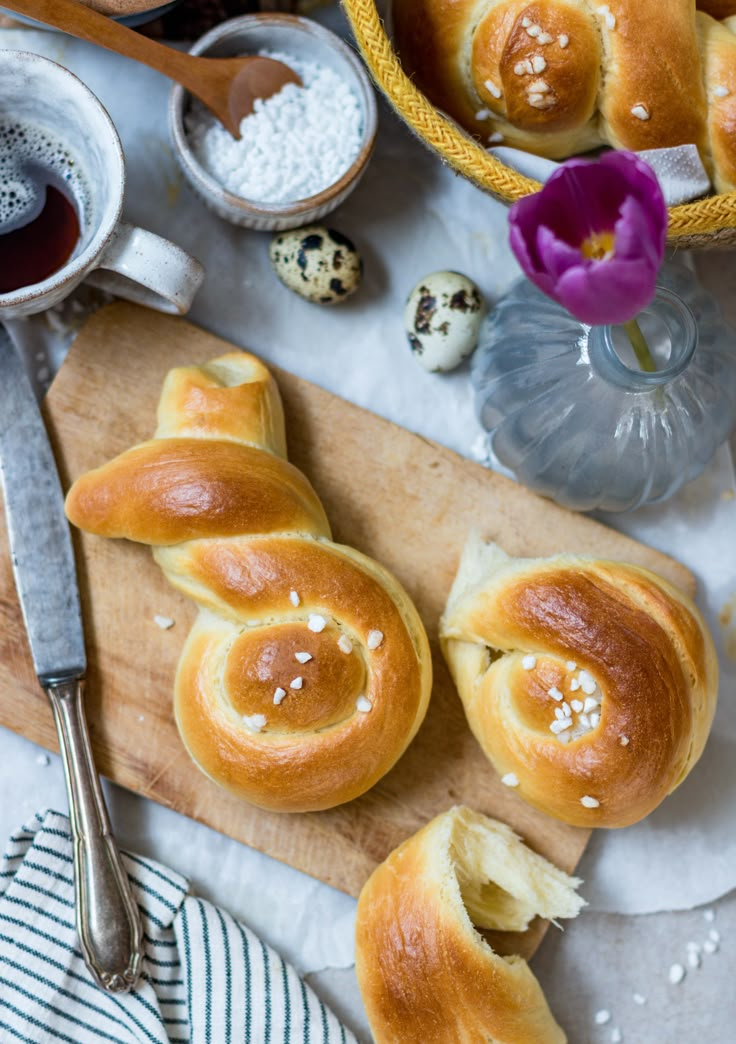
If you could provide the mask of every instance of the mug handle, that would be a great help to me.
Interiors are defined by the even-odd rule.
[[[85,281],[91,285],[120,297],[169,314],[185,314],[204,278],[204,269],[198,261],[177,245],[151,232],[120,221],[93,269],[88,273]]]

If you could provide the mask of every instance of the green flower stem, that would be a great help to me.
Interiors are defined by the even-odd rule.
[[[638,363],[642,371],[650,373],[656,372],[657,368],[645,338],[638,324],[637,320],[634,318],[622,324],[626,332],[629,339]]]

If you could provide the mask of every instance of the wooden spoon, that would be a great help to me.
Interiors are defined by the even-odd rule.
[[[235,138],[240,139],[240,120],[253,112],[254,100],[272,96],[288,83],[302,84],[300,78],[285,63],[264,57],[212,58],[189,55],[160,44],[87,7],[76,0],[2,0],[2,7],[44,23],[147,65],[179,83],[201,100]]]

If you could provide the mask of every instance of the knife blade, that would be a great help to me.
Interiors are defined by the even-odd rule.
[[[13,572],[36,674],[50,700],[58,734],[69,803],[74,860],[76,926],[83,957],[97,984],[109,993],[131,990],[139,976],[142,962],[142,933],[139,913],[113,836],[94,762],[84,713],[83,691],[86,660],[82,618],[70,530],[66,519],[61,485],[41,414],[22,362],[4,327],[0,322],[0,474]]]
[[[4,328],[0,325],[0,471],[14,577],[36,673],[42,686],[64,679],[80,677],[87,670],[81,611],[70,531],[64,512],[63,495],[52,452],[35,397],[21,360]]]

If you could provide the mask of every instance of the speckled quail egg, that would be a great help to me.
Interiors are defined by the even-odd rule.
[[[335,229],[315,225],[276,234],[271,243],[270,258],[276,275],[290,289],[312,303],[333,304],[343,301],[357,289],[362,279],[362,261],[359,253],[351,240]]]
[[[477,286],[468,277],[453,271],[440,271],[429,274],[419,281],[409,295],[404,315],[405,328],[414,357],[426,369],[432,372],[449,371],[458,366],[476,347],[481,323],[485,312],[484,300]]]

